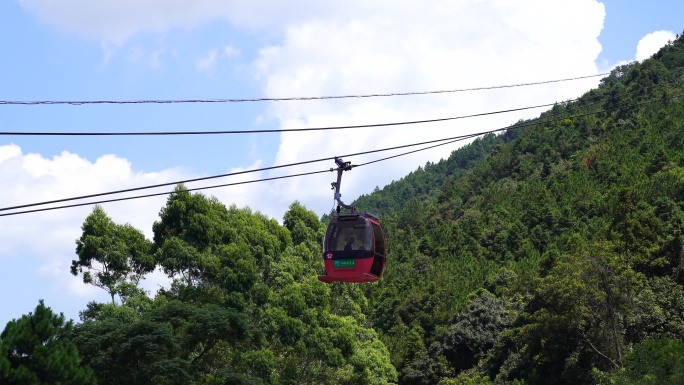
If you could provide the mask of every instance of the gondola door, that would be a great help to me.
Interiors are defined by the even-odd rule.
[[[373,231],[374,239],[374,257],[373,264],[369,273],[376,276],[379,278],[381,277],[384,270],[386,259],[386,245],[385,240],[384,233],[379,223],[370,220]]]

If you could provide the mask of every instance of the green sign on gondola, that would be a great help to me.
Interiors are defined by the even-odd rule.
[[[334,265],[333,263],[334,268],[351,268],[355,267],[356,263],[355,265],[356,260],[354,259],[341,259],[339,260],[334,260]]]

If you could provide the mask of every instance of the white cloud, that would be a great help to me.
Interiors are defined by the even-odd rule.
[[[162,67],[162,62],[161,57],[166,53],[165,49],[158,49],[148,52],[140,45],[136,45],[131,47],[127,58],[128,61],[134,63],[142,63],[146,65],[152,69],[158,69]],[[109,51],[105,51],[105,61],[108,61],[113,53]]]
[[[240,184],[232,186],[213,189],[202,191],[206,196],[215,196],[227,205],[234,204],[239,207],[243,207],[249,205],[255,211],[259,210],[259,206],[257,197],[268,197],[268,183],[257,183],[257,185],[250,183]],[[242,183],[257,180],[265,177],[264,172],[250,172],[233,176],[224,180],[219,184],[231,184]],[[257,160],[247,167],[240,167],[232,168],[226,172],[232,174],[258,169],[263,167],[262,160]],[[217,182],[212,182],[204,185],[217,185]]]
[[[676,39],[676,35],[671,31],[660,30],[662,31],[655,31],[644,36],[637,44],[635,60],[642,61],[649,58],[664,46],[670,41],[674,41]]]
[[[386,0],[323,3],[305,0],[284,3],[270,0],[246,1],[201,0],[190,2],[178,0],[106,0],[95,2],[84,0],[20,0],[23,7],[47,22],[77,33],[115,43],[145,32],[160,32],[173,28],[189,28],[213,21],[224,20],[275,43],[260,49],[253,70],[267,97],[354,94],[459,88],[488,85],[498,85],[592,74],[598,73],[595,61],[601,49],[598,39],[605,14],[604,5],[595,0],[547,0],[415,1],[398,2]],[[427,96],[274,103],[267,115],[276,117],[283,128],[375,123],[447,117],[551,102],[575,97],[599,82],[595,79],[512,89]],[[279,164],[373,149],[501,127],[538,113],[538,111],[437,124],[282,135],[275,162]],[[327,210],[331,197],[328,187],[334,176],[330,174],[275,182],[241,187],[253,193],[237,194],[248,204],[279,219],[291,200],[298,199],[319,212]],[[343,193],[347,202],[360,194],[399,178],[419,165],[445,157],[459,145],[452,145],[354,170],[344,176]],[[197,71],[210,71],[221,56],[229,57],[240,54],[233,47],[214,48],[195,62]],[[292,170],[279,170],[265,175],[276,175],[327,168],[333,164],[318,164]],[[357,163],[383,156],[379,154],[351,160]]]
[[[357,4],[341,14],[329,12],[288,27],[282,43],[262,48],[255,64],[258,77],[264,84],[264,93],[269,97],[355,94],[449,89],[507,84],[597,74],[596,59],[601,49],[598,39],[605,14],[603,5],[591,0],[519,1],[486,0],[477,2],[407,2],[388,4]],[[597,77],[589,80],[501,90],[426,96],[273,103],[272,110],[283,128],[298,128],[406,121],[447,117],[561,101],[576,97],[599,83]],[[388,147],[498,128],[538,114],[537,111],[434,124],[310,133],[283,133],[275,162],[279,164]],[[361,194],[400,178],[427,161],[437,161],[461,145],[456,144],[356,169],[344,174],[342,190],[344,201],[349,202]],[[328,189],[335,176],[331,173],[273,183],[272,198],[267,202],[253,200],[257,207],[269,206],[270,214],[279,218],[293,199],[298,199],[321,214],[332,206],[332,193]],[[356,164],[389,155],[384,153],[350,159]],[[331,163],[298,167],[301,172],[332,167]]]
[[[87,301],[100,298],[104,292],[89,287],[81,282],[81,278],[72,276],[69,270],[71,260],[75,259],[75,241],[81,234],[81,224],[93,208],[89,206],[0,217],[3,230],[0,234],[0,263],[5,271],[14,271],[32,285],[32,295],[38,295],[57,309],[63,309],[73,318],[78,310],[84,308]],[[66,151],[52,158],[45,158],[39,154],[23,153],[19,145],[0,145],[0,173],[3,177],[3,185],[12,188],[0,188],[0,198],[3,208],[26,204],[175,181],[188,178],[182,171],[172,169],[155,172],[135,172],[128,161],[113,155],[104,155],[93,162]],[[116,223],[129,223],[145,232],[146,236],[151,238],[152,223],[158,216],[158,210],[165,204],[166,196],[102,204],[105,210]],[[27,302],[9,300],[0,307],[0,321],[21,314],[21,310],[13,309]],[[137,195],[171,190],[173,186],[126,194]],[[120,197],[124,195],[89,199],[94,200]],[[51,205],[17,209],[22,211]],[[14,212],[18,210],[2,210],[0,214]],[[63,205],[77,202],[64,202],[57,205]]]
[[[240,51],[234,47],[230,45],[228,45],[223,48],[222,55],[225,57],[230,58],[239,57],[240,55]]]
[[[676,35],[670,31],[656,31],[646,35],[638,42],[634,59],[630,60],[621,60],[612,65],[607,65],[607,63],[602,63],[604,68],[609,67],[606,72],[610,71],[619,66],[628,64],[637,61],[642,61],[650,58],[654,54],[656,53],[670,41],[676,40]]]
[[[178,0],[152,0],[148,1],[120,0],[99,1],[95,2],[86,0],[64,0],[60,1],[42,0],[19,0],[22,7],[32,12],[45,21],[68,31],[115,43],[121,43],[133,35],[140,32],[160,32],[172,27],[182,27],[189,28],[204,20],[222,16],[211,13],[222,2],[218,0],[201,0],[189,2]]]
[[[200,72],[209,72],[213,71],[217,63],[220,58],[234,58],[239,56],[240,54],[239,50],[227,44],[219,53],[219,50],[215,48],[208,51],[206,55],[200,58],[195,61],[195,65],[196,69]]]
[[[0,146],[0,164],[10,159],[18,156],[21,155],[21,148],[18,146],[14,144],[10,144],[8,145]]]
[[[281,28],[287,23],[306,18],[321,12],[347,9],[344,3],[334,5],[310,0],[302,0],[286,2],[269,0],[190,0],[100,0],[96,1],[86,0],[19,0],[22,7],[44,21],[69,32],[113,43],[120,44],[138,33],[153,32],[158,33],[174,28],[190,29],[200,24],[220,20],[226,21],[248,28]]]
[[[206,56],[203,57],[196,60],[195,64],[198,71],[203,72],[208,72],[214,69],[217,57],[217,49],[213,49],[208,52]]]
[[[155,69],[160,69],[162,65],[161,56],[165,53],[165,49],[159,49],[151,52],[149,58],[149,64],[150,68]]]

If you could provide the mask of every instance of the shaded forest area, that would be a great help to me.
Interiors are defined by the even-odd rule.
[[[84,221],[71,272],[112,295],[109,303],[90,303],[78,323],[67,321],[40,302],[32,313],[10,322],[0,336],[0,382],[10,384],[472,384],[684,384],[684,48],[682,36],[648,60],[618,67],[595,88],[576,101],[558,104],[537,119],[515,123],[503,134],[485,136],[454,152],[448,159],[428,164],[396,182],[359,198],[354,204],[380,216],[388,238],[388,264],[382,280],[373,284],[323,284],[316,279],[323,270],[320,249],[325,223],[298,202],[292,203],[282,223],[246,208],[226,207],[215,199],[176,188],[153,227],[154,239],[147,240],[139,229],[115,223],[99,206]],[[171,287],[153,295],[138,288],[139,281],[155,268],[176,279]]]

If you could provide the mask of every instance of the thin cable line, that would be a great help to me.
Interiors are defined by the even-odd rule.
[[[204,135],[227,134],[279,133],[286,132],[299,132],[350,129],[355,128],[367,128],[432,123],[499,114],[526,110],[552,106],[559,102],[554,102],[540,105],[488,112],[453,117],[412,121],[356,125],[306,128],[298,129],[275,129],[253,130],[200,131],[181,131],[175,132],[171,131],[161,132],[58,132],[0,132],[0,135],[33,136],[142,136],[183,135]],[[567,102],[575,101],[579,99],[574,99]]]
[[[176,191],[148,194],[130,197],[117,198],[92,202],[81,203],[37,209],[28,210],[17,212],[0,214],[0,217],[39,212],[68,208],[79,207],[94,204],[108,203],[122,201],[173,194]],[[289,175],[276,177],[264,178],[255,180],[238,182],[209,186],[186,189],[182,190],[188,192],[192,191],[205,190],[217,188],[261,182],[295,177],[306,176],[334,171],[337,169],[331,168],[330,169]],[[452,143],[474,137],[479,136],[479,134],[470,134],[458,139],[444,143],[429,146],[421,149],[415,150],[400,154],[353,166],[354,167],[359,167],[409,154]]]
[[[474,137],[507,130],[510,129],[515,129],[569,119],[592,115],[599,113],[627,109],[650,104],[676,98],[681,96],[679,93],[665,98],[660,98],[630,105],[601,110],[568,116],[556,119],[547,119],[544,121],[532,121],[507,127],[453,137],[375,150],[371,150],[367,151],[343,155],[343,157],[348,157],[380,152],[426,144],[430,144],[449,141],[454,142]],[[38,206],[48,204],[101,196],[165,186],[189,182],[216,178],[260,171],[317,162],[334,159],[336,157],[329,157],[314,160],[239,172],[208,177],[191,179],[186,181],[172,182],[155,185],[77,197],[4,208],[0,208],[0,211],[5,211],[13,209]],[[11,213],[0,214],[0,217],[19,214],[81,206],[91,204],[105,203],[168,194],[166,193],[150,194],[146,195],[93,202],[49,208],[23,211]],[[378,161],[389,159],[434,147],[451,143],[449,142],[389,157]],[[248,181],[209,187],[196,188],[201,189],[230,186],[238,184],[251,183],[256,181]],[[284,177],[266,178],[258,181],[266,181],[274,179],[281,179],[289,176]],[[356,167],[377,162],[373,161],[356,166]],[[293,176],[302,176],[298,174]],[[195,189],[187,191],[194,191]]]
[[[144,198],[166,195],[170,195],[174,193],[174,191],[170,192],[164,192],[128,197],[117,198],[92,202],[79,203],[68,205],[36,209],[0,214],[0,217],[46,211],[84,206],[95,204],[116,202]],[[331,170],[323,170],[319,171],[316,171],[304,173],[275,177],[266,178],[248,181],[236,182],[219,185],[186,189],[182,191],[193,191],[240,185],[288,178],[297,177],[329,172]]]
[[[143,190],[174,185],[233,176],[264,171],[313,163],[325,161],[334,160],[335,156],[287,164],[256,169],[216,175],[206,177],[202,177],[178,181],[125,189],[108,192],[92,194],[69,198],[60,199],[16,206],[0,208],[0,211],[4,211],[35,206],[50,204],[96,197],[116,194]],[[344,155],[341,157],[347,157],[367,154],[377,152],[386,151],[408,147],[434,143],[453,139],[458,137],[441,139],[401,146],[397,146],[378,150],[374,150]]]
[[[583,97],[576,98],[564,101],[524,107],[479,113],[452,117],[411,121],[356,125],[341,126],[319,127],[295,129],[275,129],[253,130],[231,130],[209,131],[170,131],[148,132],[38,132],[0,131],[0,135],[7,136],[161,136],[184,135],[206,135],[229,134],[246,134],[319,131],[332,130],[337,130],[359,128],[370,128],[419,124],[448,121],[507,113],[552,106],[562,103],[566,104],[581,101]],[[624,92],[623,94],[608,97],[589,103],[580,105],[579,107],[585,107],[621,97],[630,94],[642,91],[648,87]]]
[[[103,196],[123,193],[143,190],[162,187],[201,181],[239,175],[258,172],[271,170],[280,168],[289,167],[335,159],[333,157],[329,157],[312,160],[282,165],[267,167],[256,169],[216,175],[183,180],[158,184],[106,192],[53,200],[36,203],[0,208],[0,211],[4,211],[28,207],[50,204]]]
[[[269,167],[238,172],[191,179],[141,187],[87,195],[71,198],[67,198],[43,202],[36,204],[32,204],[1,208],[0,211],[4,211],[37,205],[41,205],[102,196],[154,188],[199,181],[256,172],[266,171],[279,168],[288,167],[330,160],[334,159],[334,157],[329,157],[289,164]],[[602,99],[582,106],[585,107],[601,103],[610,100],[618,98],[640,90],[635,90],[618,95]],[[433,141],[417,143],[412,145],[420,145],[455,139],[461,137],[454,137]],[[382,151],[391,150],[401,148],[401,146],[379,150]],[[365,153],[344,155],[347,156],[360,155]],[[570,100],[567,102],[577,101],[582,98]],[[544,118],[552,117],[559,114],[554,114]],[[500,130],[495,130],[491,132],[496,132]],[[548,105],[555,105],[555,103]]]
[[[407,152],[375,160],[363,163],[357,165],[353,165],[353,167],[359,167],[364,166],[383,161],[418,152],[429,149],[457,142],[476,137],[482,134],[477,133],[466,136],[444,143],[437,144],[420,149],[414,150]]]
[[[68,101],[42,100],[44,101],[21,101],[1,100],[0,105],[77,105],[100,104],[168,104],[191,103],[226,103],[249,102],[260,102],[269,101],[273,102],[284,101],[303,101],[333,99],[362,98],[382,97],[405,96],[435,94],[466,92],[520,87],[554,83],[585,79],[608,75],[611,73],[599,73],[601,74],[589,75],[569,78],[505,85],[467,88],[447,90],[426,91],[395,93],[382,93],[332,96],[294,97],[272,98],[248,98],[226,99],[191,99],[169,100],[102,100]]]

